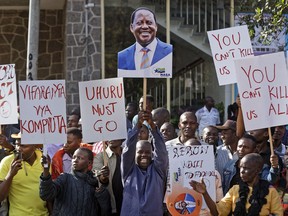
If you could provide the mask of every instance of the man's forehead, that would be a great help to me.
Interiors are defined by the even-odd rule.
[[[188,121],[197,121],[196,116],[192,114],[187,114],[189,113],[181,115],[180,120],[181,122]]]

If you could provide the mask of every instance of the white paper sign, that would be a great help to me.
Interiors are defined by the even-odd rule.
[[[233,27],[212,31],[208,31],[208,37],[213,57],[215,68],[217,75],[219,85],[223,85],[232,84],[237,82],[236,77],[234,63],[234,59],[242,58],[246,58],[254,55],[249,35],[247,25]]]
[[[36,81],[19,81],[20,117],[21,143],[24,144],[36,144],[59,143],[65,143],[67,139],[66,130],[66,101],[65,80],[38,80]]]
[[[16,78],[15,69],[15,64],[9,64],[7,65],[0,65],[0,83],[1,87],[0,92],[0,124],[18,124],[17,100]]]
[[[83,140],[87,142],[105,141],[119,139],[126,139],[127,135],[126,123],[125,106],[125,100],[123,82],[123,78],[115,78],[109,79],[96,80],[84,82],[79,82],[80,101],[81,113]]]
[[[245,126],[245,130],[251,130],[276,126],[279,125],[284,125],[288,124],[288,74],[283,51],[278,53],[268,54],[254,57],[247,59],[241,59],[235,60],[235,64],[237,76],[239,93]]]
[[[203,178],[210,196],[214,201],[216,200],[215,171],[215,162],[214,157],[213,146],[209,145],[201,145],[197,146],[172,146],[168,148],[169,160],[169,182],[168,184],[169,190],[172,194],[179,193],[178,184],[191,190],[193,190],[189,184],[190,181],[193,180],[200,182],[200,179]],[[177,188],[177,190],[173,190],[173,188]]]

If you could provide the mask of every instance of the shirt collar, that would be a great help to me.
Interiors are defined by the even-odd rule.
[[[150,50],[155,51],[157,44],[157,40],[155,37],[154,39],[151,43],[146,46],[146,48],[148,48]],[[144,47],[142,46],[141,46],[137,41],[136,44],[136,53],[142,52],[141,51],[141,49]]]

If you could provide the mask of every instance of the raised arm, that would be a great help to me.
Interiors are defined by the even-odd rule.
[[[61,186],[65,184],[63,183],[64,175],[61,175],[53,181],[49,171],[50,165],[50,163],[48,159],[47,160],[45,156],[42,156],[41,165],[42,163],[43,168],[43,172],[40,177],[40,198],[45,201],[52,201],[60,192],[61,194]],[[45,163],[45,167],[44,165]]]
[[[153,128],[150,124],[151,128],[151,132],[153,137],[154,155],[154,161],[155,167],[160,175],[163,177],[161,178],[166,178],[168,166],[168,152],[163,138],[160,133],[159,129],[156,127],[154,123],[152,124],[154,125]]]
[[[135,158],[136,144],[138,140],[139,127],[137,126],[135,126],[128,134],[128,138],[123,149],[121,157],[121,170],[123,186],[128,176],[132,170],[135,164]]]

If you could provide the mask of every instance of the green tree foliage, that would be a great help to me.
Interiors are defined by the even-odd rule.
[[[261,36],[260,38],[264,44],[269,44],[273,40],[285,29],[287,35],[288,31],[288,0],[248,0],[244,1],[240,0],[240,1],[235,2],[235,10],[236,14],[240,12],[254,12],[247,15],[242,18],[242,22],[244,22],[248,25],[250,36],[253,37],[255,36],[255,27],[261,29]]]

